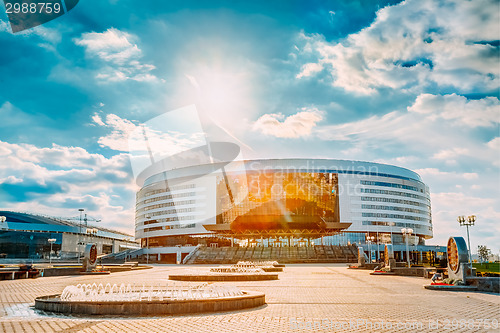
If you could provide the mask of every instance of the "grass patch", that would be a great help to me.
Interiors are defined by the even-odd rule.
[[[475,263],[471,264],[477,269],[477,272],[485,272],[496,273],[500,273],[500,263],[496,262],[497,263]]]

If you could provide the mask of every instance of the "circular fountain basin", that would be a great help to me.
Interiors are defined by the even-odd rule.
[[[259,269],[265,272],[282,272],[283,270],[283,268],[281,267],[269,266],[249,265],[245,265],[237,264],[236,265],[232,265],[231,267],[245,269]]]
[[[169,275],[169,280],[186,281],[195,281],[199,282],[216,281],[220,282],[231,281],[253,281],[274,280],[278,280],[278,274],[272,273],[263,273],[259,274],[245,273],[228,273],[206,274],[203,273],[199,274],[177,274]]]
[[[253,281],[274,280],[278,280],[278,274],[265,272],[262,267],[250,266],[230,265],[232,266],[225,266],[213,267],[208,271],[193,270],[178,274],[169,275],[169,280],[205,282],[212,281],[224,282],[227,281]]]
[[[281,267],[269,266],[271,267],[259,267],[266,272],[282,272],[283,270],[283,268]]]
[[[62,301],[60,295],[41,296],[35,299],[35,308],[39,310],[67,314],[102,315],[135,316],[176,315],[198,313],[221,312],[232,311],[257,307],[261,306],[265,304],[265,294],[259,292],[243,291],[243,295],[201,299],[180,299],[129,301]]]
[[[266,272],[282,272],[285,265],[281,264],[280,264],[276,261],[240,261],[236,264],[231,266],[234,266],[232,267],[251,268],[259,268],[265,271]]]

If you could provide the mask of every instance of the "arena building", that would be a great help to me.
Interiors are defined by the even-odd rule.
[[[383,251],[382,244],[391,243],[397,246],[404,244],[402,228],[410,229],[409,244],[416,250],[425,251],[425,240],[432,238],[433,230],[429,189],[418,174],[405,168],[376,163],[342,160],[310,159],[269,159],[212,163],[178,168],[164,171],[154,168],[142,176],[139,184],[141,188],[137,194],[135,230],[142,247],[159,257],[162,251],[175,246],[186,246],[185,251],[198,244],[225,246],[237,244],[241,246],[305,246],[313,244],[356,244]]]
[[[33,214],[8,211],[0,211],[0,257],[9,259],[14,258],[48,259],[51,247],[53,252],[52,258],[69,259],[76,259],[83,253],[86,243],[95,243],[99,254],[115,253],[129,249],[139,248],[139,244],[135,241],[131,235],[96,226],[90,226],[86,223],[80,223],[53,217]]]

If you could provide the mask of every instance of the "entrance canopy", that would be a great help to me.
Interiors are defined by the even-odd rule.
[[[223,236],[246,239],[247,238],[261,237],[270,238],[284,237],[307,238],[318,238],[322,236],[329,236],[334,235],[348,228],[352,223],[324,222],[321,228],[287,228],[279,229],[281,228],[265,229],[236,229],[231,227],[231,224],[216,224],[204,225],[205,229],[216,233]]]

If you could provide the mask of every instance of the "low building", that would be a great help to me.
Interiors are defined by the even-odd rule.
[[[100,227],[84,225],[63,219],[33,214],[8,211],[0,211],[0,216],[5,217],[5,221],[0,222],[0,256],[4,258],[13,258],[48,259],[51,247],[49,239],[56,240],[52,242],[53,257],[64,259],[77,258],[84,250],[86,243],[95,243],[99,254],[115,253],[128,249],[139,248],[139,244],[134,240],[133,236],[120,232]]]

